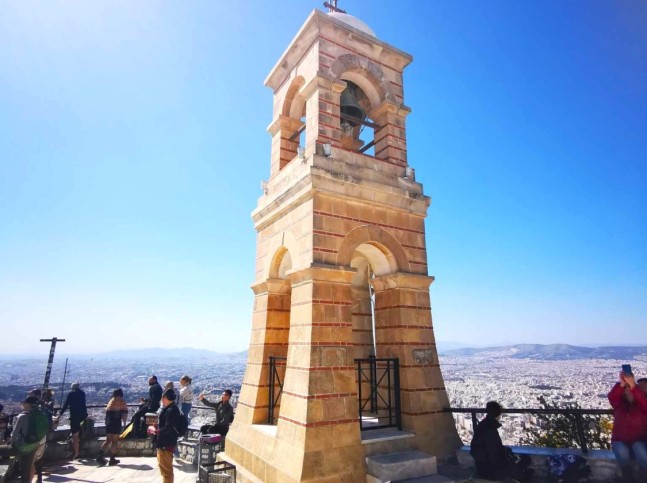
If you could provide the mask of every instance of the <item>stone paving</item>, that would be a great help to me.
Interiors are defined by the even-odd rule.
[[[71,461],[59,463],[53,463],[44,468],[43,482],[62,483],[72,482],[93,483],[115,482],[150,483],[162,481],[155,457],[119,457],[120,464],[116,466],[98,467],[94,460],[85,458],[81,461]],[[174,483],[195,483],[197,476],[197,470],[194,466],[174,461]],[[11,479],[11,483],[20,481],[18,479]]]

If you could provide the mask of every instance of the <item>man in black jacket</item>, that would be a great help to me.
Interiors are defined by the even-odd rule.
[[[143,403],[139,410],[134,414],[131,420],[133,424],[132,434],[134,438],[146,438],[146,431],[145,427],[142,427],[142,420],[146,413],[155,413],[159,409],[163,391],[159,384],[156,375],[151,375],[148,381],[149,385],[149,398],[147,399],[141,398],[139,401]]]
[[[232,394],[231,390],[227,389],[223,393],[219,402],[211,402],[206,399],[202,392],[199,396],[199,400],[206,406],[214,408],[216,413],[216,420],[214,424],[202,426],[200,430],[202,434],[219,434],[223,437],[227,434],[230,425],[233,421],[234,417],[234,413],[233,408],[229,402]]]
[[[177,445],[177,441],[182,422],[180,409],[175,402],[175,393],[172,389],[168,389],[163,394],[161,401],[163,408],[159,417],[156,445],[157,451],[157,457],[160,473],[163,479],[163,483],[173,483],[174,478],[173,471],[173,454]]]
[[[67,395],[66,399],[55,421],[58,422],[65,411],[69,408],[70,414],[70,425],[72,437],[73,455],[73,459],[78,459],[80,456],[80,435],[82,423],[88,418],[85,392],[80,389],[80,384],[76,382],[71,385],[71,390]]]
[[[492,480],[498,480],[506,478],[511,478],[521,481],[527,481],[532,475],[534,471],[528,467],[531,461],[528,455],[514,455],[511,449],[504,446],[497,430],[501,425],[499,421],[502,411],[501,405],[494,401],[489,401],[486,406],[486,416],[476,427],[471,444],[470,454],[474,458],[479,477]]]

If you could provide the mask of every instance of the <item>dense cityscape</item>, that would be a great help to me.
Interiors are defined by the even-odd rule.
[[[636,356],[629,360],[609,359],[539,360],[513,357],[507,349],[470,355],[440,355],[441,365],[451,405],[455,408],[469,408],[484,407],[488,400],[498,400],[504,408],[539,408],[539,396],[560,407],[574,402],[587,409],[608,409],[607,393],[616,381],[621,365],[630,361],[638,378],[647,373],[647,354]],[[203,391],[213,399],[217,399],[224,388],[232,389],[236,398],[240,390],[245,367],[245,358],[239,355],[232,357],[139,359],[87,358],[70,359],[64,394],[72,381],[79,381],[86,393],[88,404],[98,406],[94,411],[95,417],[99,417],[114,388],[121,386],[129,403],[136,404],[139,398],[147,394],[147,379],[150,374],[156,374],[161,382],[176,381],[185,373],[193,377],[193,391],[196,396]],[[42,384],[47,360],[31,359],[0,360],[0,401],[8,413],[19,411],[19,402],[28,390]],[[527,428],[537,423],[537,417],[528,414],[514,415],[504,416],[503,438],[507,444],[518,444]],[[64,363],[55,361],[50,384],[56,391],[56,404],[60,405]],[[472,422],[470,414],[455,414],[456,424],[463,441],[467,442],[471,438]],[[197,421],[209,417],[207,412],[195,411]]]

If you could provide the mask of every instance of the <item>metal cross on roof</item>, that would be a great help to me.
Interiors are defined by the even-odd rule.
[[[328,8],[329,12],[346,13],[346,11],[341,9],[337,7],[338,0],[332,0],[329,2],[327,1],[323,3],[324,7]]]

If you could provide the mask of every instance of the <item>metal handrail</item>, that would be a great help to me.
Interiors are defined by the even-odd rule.
[[[513,414],[542,414],[557,415],[574,416],[575,420],[575,428],[577,435],[578,442],[584,454],[588,453],[588,447],[584,430],[584,426],[582,417],[585,415],[612,415],[615,413],[610,409],[584,409],[580,408],[562,409],[530,408],[508,408],[502,409],[502,413]],[[471,413],[473,429],[478,425],[477,414],[486,414],[486,408],[444,408],[443,411],[453,413]]]

